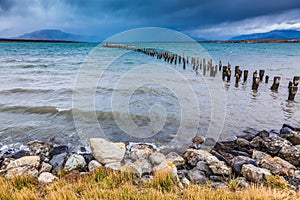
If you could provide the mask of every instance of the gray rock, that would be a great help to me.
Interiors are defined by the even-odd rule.
[[[261,147],[261,142],[262,144],[263,140],[261,137],[257,136],[258,137],[255,137],[251,140],[250,145],[255,148],[258,149],[262,148]]]
[[[239,177],[235,179],[237,182],[239,187],[242,188],[248,188],[250,186],[245,177]]]
[[[149,163],[147,159],[140,159],[134,162],[134,163],[141,168],[142,172],[143,175],[148,174],[150,174],[152,171],[152,167],[150,163]]]
[[[297,168],[288,162],[278,157],[273,157],[275,158],[270,157],[266,157],[262,159],[260,163],[260,167],[270,170],[272,174],[275,174],[289,176],[293,176],[296,169]]]
[[[16,174],[16,176],[25,175],[29,175],[37,177],[38,173],[37,167],[38,169],[40,162],[40,157],[38,156],[26,156],[13,161],[12,161],[8,164],[6,168],[6,172],[5,177],[9,179],[14,177]]]
[[[91,138],[90,140],[91,150],[93,155],[97,161],[104,165],[108,167],[110,166],[114,167],[119,166],[125,154],[126,148],[124,143],[113,143],[101,138]],[[121,168],[117,167],[118,168],[120,169]]]
[[[240,175],[241,174],[242,166],[245,164],[251,164],[255,166],[257,166],[256,162],[252,159],[248,157],[242,156],[237,156],[232,159],[232,168],[236,174]]]
[[[28,151],[24,150],[20,150],[16,152],[11,156],[15,159],[18,159],[25,156],[29,156],[30,154]]]
[[[51,169],[55,172],[57,172],[64,167],[65,162],[67,157],[67,154],[65,153],[61,153],[63,154],[54,155],[50,161],[50,165],[51,164],[53,168]]]
[[[267,169],[260,168],[255,166],[251,164],[244,164],[242,167],[242,175],[248,180],[254,182],[259,182],[263,181],[266,177],[271,176],[271,172]]]
[[[184,152],[184,157],[191,166],[196,166],[199,161],[205,161],[208,156],[212,156],[213,155],[208,152],[203,150],[190,149],[187,149],[185,153]]]
[[[279,153],[279,157],[280,157],[297,167],[300,167],[300,145],[296,145],[298,146],[283,146],[280,151]]]
[[[231,174],[231,168],[230,168],[226,165],[224,161],[220,161],[214,156],[210,156],[206,158],[206,162],[207,162],[210,169],[212,170],[213,174],[219,175],[223,175],[228,176]]]
[[[185,177],[184,176],[181,180],[181,182],[183,186],[183,188],[187,188],[190,184],[190,181]]]
[[[42,162],[39,173],[47,172],[51,172],[52,168],[52,165],[48,164],[50,163]]]
[[[292,143],[294,145],[300,145],[300,132],[294,131],[289,132],[291,133],[285,134],[283,135],[282,133],[280,136],[286,139]]]
[[[30,155],[35,156],[40,156],[42,161],[44,161],[45,158],[49,158],[50,152],[52,151],[53,145],[52,143],[47,143],[40,141],[32,141],[27,143],[28,146],[30,151]]]
[[[272,136],[274,137],[270,137],[264,138],[261,144],[261,147],[264,149],[273,156],[279,155],[278,154],[279,152],[282,148],[292,146],[292,143],[291,143],[285,139],[278,136]]]
[[[149,157],[149,162],[154,166],[161,164],[162,162],[166,162],[166,158],[163,154],[158,152],[153,152],[155,153],[151,153]]]
[[[56,145],[58,146],[54,146],[50,152],[50,158],[51,158],[55,155],[61,154],[63,153],[67,153],[67,154],[69,153],[69,149],[67,145]]]
[[[95,169],[102,166],[98,161],[94,160],[93,160],[89,162],[88,167],[89,171],[93,171]]]
[[[76,154],[72,154],[67,160],[65,164],[64,168],[70,171],[77,169],[81,169],[85,167],[86,165],[86,163],[84,157],[81,155]]]
[[[207,182],[208,180],[205,174],[203,174],[205,173],[199,170],[191,170],[189,171],[188,172],[188,177],[190,181],[194,184],[203,184]]]
[[[179,155],[175,152],[171,152],[165,157],[168,159],[177,167],[179,166],[183,166],[185,163],[185,162],[184,158]]]
[[[117,171],[121,171],[121,163],[120,162],[116,162],[114,163],[109,163],[104,166],[107,168],[109,168]]]
[[[147,159],[151,153],[155,152],[157,150],[154,147],[148,144],[134,144],[129,150],[129,157],[134,160],[143,159]]]
[[[199,170],[205,173],[206,176],[208,176],[212,174],[212,172],[208,165],[205,161],[199,161],[196,166],[195,169]]]
[[[261,160],[266,157],[271,157],[270,155],[264,152],[256,150],[253,150],[252,157],[255,161],[256,159],[256,163],[259,164],[260,164]]]
[[[228,180],[228,178],[224,176],[216,175],[210,175],[209,178],[211,181],[218,182],[227,182]]]
[[[141,177],[143,172],[142,173],[142,168],[138,165],[134,163],[128,163],[126,164],[121,167],[121,171],[124,172],[126,172],[136,174],[140,177]]]
[[[227,184],[226,184],[222,182],[212,182],[212,187],[214,188],[227,189],[228,188]]]
[[[250,143],[248,140],[241,138],[237,138],[235,142],[237,146],[238,145],[240,147],[247,147],[251,144]]]
[[[38,178],[39,183],[40,182],[47,183],[51,183],[56,180],[58,180],[58,178],[52,174],[48,172],[44,172],[40,174]]]

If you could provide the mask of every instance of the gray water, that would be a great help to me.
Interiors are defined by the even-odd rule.
[[[75,127],[73,116],[72,101],[73,88],[81,65],[86,59],[89,54],[97,45],[92,43],[0,43],[0,134],[0,143],[5,144],[23,143],[32,140],[51,141],[68,144],[75,147],[81,145],[80,131]],[[239,134],[246,130],[252,129],[256,130],[271,129],[279,130],[283,123],[288,123],[300,127],[300,95],[298,94],[293,102],[287,101],[288,89],[288,83],[293,77],[300,74],[300,44],[294,43],[264,43],[254,44],[204,43],[203,48],[212,56],[215,66],[221,58],[225,66],[229,61],[232,67],[239,65],[241,69],[249,69],[248,83],[239,83],[239,87],[234,87],[234,80],[230,83],[223,83],[226,96],[226,116],[222,132],[221,138],[225,138]],[[138,52],[127,52],[108,67],[98,83],[95,95],[95,107],[97,119],[106,136],[113,141],[137,141],[150,142],[163,145],[172,139],[181,123],[181,111],[180,102],[171,90],[158,84],[147,84],[137,89],[131,96],[129,104],[129,110],[132,120],[140,127],[148,125],[151,121],[149,117],[149,109],[156,103],[161,104],[165,110],[167,119],[162,129],[155,136],[147,138],[130,136],[120,129],[115,122],[111,107],[111,96],[115,86],[122,75],[142,64],[153,64],[165,65],[177,71],[185,77],[193,87],[199,103],[200,113],[199,126],[197,132],[192,134],[205,135],[210,120],[212,106],[209,93],[201,75],[196,75],[189,64],[186,70],[182,70],[182,65],[172,65]],[[251,91],[251,75],[254,70],[265,69],[272,83],[273,77],[277,75],[282,77],[278,92],[270,91],[271,84],[260,83],[258,92]],[[157,43],[150,46],[162,49],[171,49],[177,53],[192,56],[198,56],[197,49],[187,43]],[[99,47],[102,57],[97,59],[97,65],[91,67],[91,71],[106,60],[125,50]],[[215,78],[209,78],[210,81],[220,81],[221,77],[219,72]],[[90,132],[94,131],[91,125]],[[86,110],[87,113],[95,111]]]

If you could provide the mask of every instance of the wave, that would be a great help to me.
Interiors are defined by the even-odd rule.
[[[119,119],[126,118],[128,115],[124,113],[118,112],[102,111],[99,110],[95,111],[82,111],[75,109],[69,108],[71,109],[62,109],[52,106],[29,107],[23,106],[12,106],[10,107],[4,107],[0,108],[0,112],[7,112],[21,114],[30,114],[47,115],[45,114],[56,116],[60,115],[61,116],[73,117],[73,113],[75,112],[77,116],[90,117],[94,117],[96,112],[96,114],[97,120],[102,121],[106,120],[110,120],[114,121],[116,115]],[[130,112],[130,117],[135,121],[142,123],[148,123],[150,120],[149,116],[131,113]],[[177,115],[171,114],[170,113],[167,117],[167,121],[174,121],[180,120]]]
[[[70,94],[74,91],[71,89],[64,88],[56,90],[52,89],[34,89],[18,88],[11,88],[13,89],[4,90],[0,91],[0,94],[44,94],[58,92],[56,93]]]

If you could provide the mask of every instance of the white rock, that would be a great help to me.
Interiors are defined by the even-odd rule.
[[[114,163],[113,166],[116,163],[120,163],[125,155],[126,147],[124,143],[113,143],[101,138],[91,138],[90,141],[91,150],[93,155],[97,161],[106,166],[110,166],[110,164]]]
[[[150,163],[154,166],[161,164],[161,163],[166,161],[166,157],[161,153],[157,152],[153,153],[151,153],[149,157],[149,159]]]
[[[92,171],[97,168],[103,166],[98,162],[99,161],[94,160],[90,161],[90,163],[88,165],[89,172],[90,171]]]
[[[139,166],[142,170],[142,174],[150,174],[152,171],[152,167],[150,163],[149,164],[148,160],[144,159],[140,159],[134,162],[134,163]]]
[[[185,164],[185,162],[184,158],[179,155],[175,152],[171,152],[165,157],[168,159],[172,161],[175,166],[181,166]]]
[[[134,163],[128,163],[126,164],[121,167],[121,171],[124,172],[133,173],[139,175],[137,176],[142,176],[142,169],[141,167]]]
[[[76,154],[72,154],[68,159],[65,164],[65,167],[64,168],[70,171],[73,170],[77,169],[82,168],[86,165],[86,162],[83,156],[81,155]]]
[[[38,156],[26,156],[13,161],[12,161],[8,164],[6,168],[6,172],[5,177],[9,179],[15,177],[13,176],[28,175],[38,177],[38,172],[37,168],[39,167],[40,157]]]
[[[247,179],[250,181],[255,182],[259,182],[265,179],[266,177],[271,176],[271,172],[267,169],[260,168],[255,166],[251,164],[244,164],[242,167],[242,175]]]
[[[51,183],[59,178],[57,178],[57,177],[52,174],[48,172],[44,172],[40,174],[38,178],[38,181],[45,183]]]
[[[39,173],[47,172],[51,172],[52,168],[52,165],[48,164],[50,163],[42,162],[41,167]]]

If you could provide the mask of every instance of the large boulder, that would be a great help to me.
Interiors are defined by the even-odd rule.
[[[40,157],[43,162],[46,158],[46,161],[49,161],[50,152],[51,152],[53,148],[53,144],[51,143],[47,143],[40,141],[32,141],[27,143],[28,146],[30,151],[30,155],[35,156],[40,156]]]
[[[231,174],[231,168],[226,165],[224,161],[222,161],[218,160],[215,156],[212,155],[208,157],[205,160],[208,164],[209,167],[213,173],[214,174],[228,176]]]
[[[266,157],[262,159],[260,163],[260,167],[270,170],[272,174],[275,174],[289,176],[293,176],[296,169],[297,168],[288,162],[278,157],[273,157],[275,158],[270,157]]]
[[[267,169],[260,168],[255,166],[251,164],[244,164],[242,167],[242,175],[248,180],[252,182],[260,182],[264,180],[265,180],[266,177],[271,176],[271,172]]]
[[[147,159],[151,153],[155,152],[156,150],[152,145],[148,144],[133,144],[129,149],[129,158],[133,159],[134,160],[143,159]]]
[[[251,164],[257,166],[256,161],[248,157],[242,156],[236,156],[238,157],[234,157],[231,161],[232,165],[231,164],[232,168],[237,175],[240,175],[241,174],[242,166],[245,164]]]
[[[300,167],[300,145],[296,145],[298,146],[283,146],[280,151],[279,153],[279,157],[280,157],[297,167]]]
[[[203,150],[190,149],[187,149],[185,153],[184,152],[184,157],[187,161],[187,163],[194,167],[196,166],[199,161],[205,161],[207,157],[211,156],[213,155],[208,152]]]
[[[113,143],[101,138],[90,138],[90,143],[92,154],[98,162],[99,162],[105,166],[110,168],[115,169],[119,168],[120,164],[120,163],[123,159],[124,155],[125,155],[126,147],[124,143]]]
[[[26,156],[13,161],[12,161],[8,164],[6,168],[6,172],[5,177],[7,178],[11,178],[15,176],[25,175],[29,175],[37,177],[38,173],[38,170],[37,170],[40,164],[40,157],[38,156]]]
[[[72,154],[67,160],[65,164],[64,168],[70,171],[78,169],[81,169],[85,167],[86,166],[86,162],[83,156],[81,155],[76,154]]]
[[[177,167],[179,167],[185,164],[185,162],[184,158],[179,155],[175,152],[171,152],[165,157],[168,159],[173,162],[173,164]]]
[[[270,137],[264,138],[262,142],[261,143],[261,148],[264,149],[273,156],[279,155],[278,154],[279,152],[282,148],[292,146],[292,143],[285,139],[278,136],[274,136]]]
[[[67,153],[61,153],[63,154],[54,155],[50,161],[50,163],[52,166],[52,170],[55,172],[57,172],[64,167],[65,162],[67,157]]]
[[[300,145],[300,132],[298,131],[291,131],[287,134],[280,134],[280,136],[286,139],[292,143],[294,145]]]

